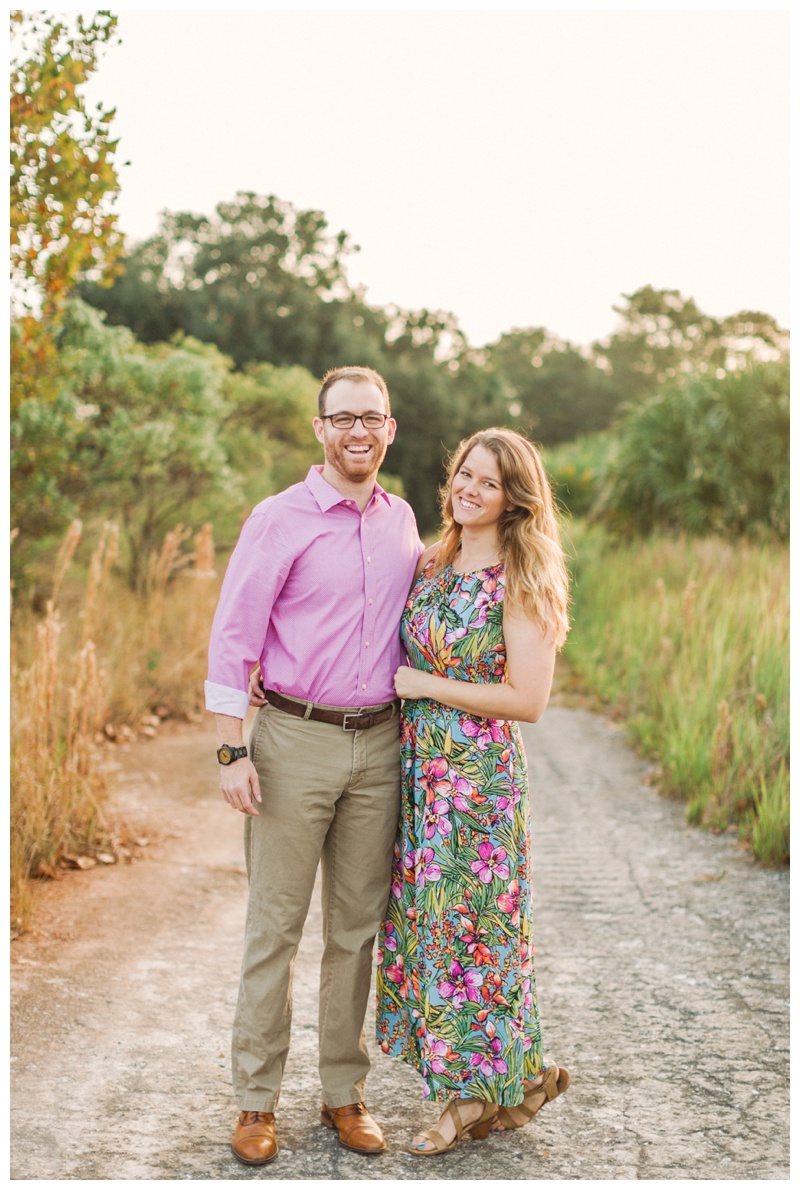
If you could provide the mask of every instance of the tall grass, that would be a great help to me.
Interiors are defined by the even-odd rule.
[[[604,532],[575,522],[571,531],[575,555],[575,597],[572,628],[565,655],[581,683],[626,719],[634,740],[645,754],[660,761],[662,789],[687,801],[687,818],[718,831],[735,823],[758,859],[768,863],[786,862],[789,855],[789,649],[789,559],[786,547],[709,539],[653,537],[633,545],[614,544]]]
[[[53,564],[52,586],[42,616],[23,606],[14,608],[11,633],[11,850],[12,924],[19,933],[29,926],[33,913],[35,877],[53,876],[64,859],[90,850],[107,829],[102,808],[108,787],[103,754],[109,740],[134,734],[138,728],[149,733],[160,719],[176,715],[192,716],[201,705],[206,643],[217,592],[211,525],[207,525],[195,535],[193,553],[182,552],[189,533],[179,527],[167,536],[161,551],[150,558],[145,598],[136,597],[114,572],[119,536],[116,526],[105,524],[81,574],[73,560],[83,533],[80,522],[73,523]]]

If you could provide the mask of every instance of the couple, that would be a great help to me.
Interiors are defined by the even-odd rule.
[[[231,1150],[243,1165],[264,1165],[278,1155],[275,1115],[290,1036],[292,971],[321,858],[324,935],[319,1004],[319,1069],[323,1095],[321,1118],[345,1147],[364,1154],[384,1151],[384,1136],[362,1101],[369,1060],[364,1034],[374,938],[379,929],[377,1035],[382,1051],[404,1058],[422,1074],[425,1098],[448,1103],[436,1126],[413,1137],[408,1151],[429,1156],[451,1150],[462,1136],[519,1128],[570,1084],[568,1073],[543,1059],[534,983],[529,878],[528,793],[525,756],[516,720],[537,721],[549,698],[555,655],[567,632],[567,579],[549,485],[536,450],[523,436],[501,428],[476,433],[456,450],[443,496],[443,540],[424,551],[410,507],[374,482],[396,428],[384,379],[369,367],[334,369],[323,378],[314,430],[326,460],[302,482],[258,504],[245,525],[228,567],[212,629],[206,704],[217,720],[222,793],[243,814],[249,889],[244,957],[232,1042],[233,1083],[239,1114]],[[260,706],[246,748],[241,729],[250,702]]]

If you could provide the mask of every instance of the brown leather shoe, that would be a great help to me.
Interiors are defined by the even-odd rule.
[[[323,1103],[321,1110],[321,1122],[327,1127],[335,1130],[338,1135],[339,1143],[347,1148],[360,1153],[373,1154],[384,1151],[386,1147],[385,1139],[380,1127],[369,1113],[364,1103],[360,1102],[337,1108],[329,1108]]]
[[[250,1166],[264,1165],[272,1161],[278,1154],[274,1113],[269,1112],[251,1111],[242,1111],[239,1116],[231,1146],[233,1154],[242,1164]]]

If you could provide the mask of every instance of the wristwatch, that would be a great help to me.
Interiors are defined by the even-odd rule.
[[[239,759],[246,757],[248,750],[246,746],[235,747],[227,745],[224,745],[217,750],[217,757],[220,764],[224,765],[228,765]]]

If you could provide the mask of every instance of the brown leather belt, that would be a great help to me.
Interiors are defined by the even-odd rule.
[[[291,700],[271,690],[265,692],[268,703],[287,713],[301,718],[319,721],[342,727],[346,731],[352,731],[366,729],[387,721],[399,710],[400,700],[398,699],[371,712],[357,710],[342,712],[319,707],[313,704]]]

